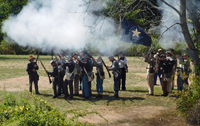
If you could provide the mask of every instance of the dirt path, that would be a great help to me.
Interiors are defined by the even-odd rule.
[[[116,109],[116,106],[101,106],[103,107],[95,108],[96,112],[97,110],[102,116],[106,119],[104,119],[98,115],[94,114],[91,114],[84,117],[80,117],[79,120],[82,122],[88,122],[92,124],[103,124],[117,122],[130,122],[137,119],[149,119],[154,117],[158,115],[159,115],[162,110],[166,110],[166,108],[165,107],[157,106],[138,107],[133,106],[131,107],[123,107],[123,110],[118,107]],[[125,123],[128,125],[129,125],[129,123]]]
[[[1,81],[0,82],[0,90],[13,91],[22,91],[26,90],[28,91],[29,86],[28,82],[29,84],[28,76],[22,76],[20,77],[8,79]],[[52,86],[53,85],[49,84],[48,79],[47,77],[42,77],[40,76],[38,84],[39,88],[39,90],[46,90],[52,88]],[[33,90],[34,88],[34,83],[33,85]]]

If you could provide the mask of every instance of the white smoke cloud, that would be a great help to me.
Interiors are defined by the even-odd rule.
[[[159,42],[160,44],[164,49],[175,48],[177,43],[184,41],[184,37],[181,31],[181,26],[178,24],[176,25],[175,25],[166,32],[163,35]],[[161,1],[159,0],[157,0],[159,7],[166,9],[161,11],[162,17],[162,22],[158,28],[156,29],[159,29],[160,33],[162,33],[171,26],[176,23],[181,23],[180,22],[180,18],[178,14],[170,7]],[[174,7],[178,10],[180,10],[180,1],[178,0],[164,0],[168,3]]]
[[[86,44],[90,41],[91,37],[95,36],[100,38],[102,37],[109,40],[105,43],[113,48],[117,48],[116,41],[112,40],[118,38],[115,33],[116,29],[116,25],[114,21],[109,18],[105,18],[101,15],[96,16],[90,12],[102,10],[106,7],[105,1],[101,0],[88,4],[82,0],[51,0],[45,1],[35,0],[31,0],[21,11],[18,15],[11,15],[8,20],[3,22],[2,31],[6,33],[9,38],[10,38],[22,46],[26,46],[37,47],[41,48],[46,51],[50,51],[49,49],[53,48],[62,49],[77,49],[84,48]],[[98,44],[100,49],[104,51],[111,48],[107,46],[98,43],[100,40],[95,40],[98,42],[93,42],[93,44]]]

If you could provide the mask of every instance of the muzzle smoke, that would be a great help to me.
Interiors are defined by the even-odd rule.
[[[74,49],[81,49],[85,47],[89,42],[96,46],[102,51],[104,52],[108,50],[116,49],[117,47],[116,41],[112,40],[118,40],[119,37],[115,35],[117,27],[115,23],[111,18],[107,18],[100,14],[92,13],[95,11],[99,11],[107,7],[104,0],[95,1],[94,3],[87,4],[82,0],[51,0],[45,1],[35,0],[31,0],[21,11],[18,15],[10,15],[9,19],[3,22],[2,31],[6,33],[8,37],[12,39],[15,42],[22,46],[29,46],[35,48],[42,48],[42,50],[46,52],[51,50],[52,48],[56,48],[57,50]],[[101,43],[101,40],[98,38],[103,38],[107,45]]]

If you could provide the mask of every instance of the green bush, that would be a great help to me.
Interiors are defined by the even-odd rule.
[[[188,122],[192,124],[200,124],[200,113],[199,115],[200,109],[200,76],[194,76],[190,78],[192,78],[192,82],[190,86],[185,86],[185,87],[182,91],[178,91],[176,95],[180,98],[177,101],[177,108],[182,116],[185,116]]]
[[[0,104],[0,125],[20,125],[25,126],[29,125],[34,126],[53,126],[76,125],[89,125],[87,124],[76,122],[72,120],[66,120],[66,116],[65,114],[61,114],[57,109],[51,107],[51,105],[48,105],[47,102],[42,99],[37,98],[37,97],[32,94],[30,96],[33,101],[33,104],[31,103],[27,100],[22,98],[18,99],[17,99],[12,95],[6,95],[5,99],[3,102],[3,104]]]

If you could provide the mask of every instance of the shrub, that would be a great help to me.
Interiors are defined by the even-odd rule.
[[[48,105],[47,102],[42,99],[40,99],[35,96],[31,94],[31,98],[35,101],[34,102],[33,104],[28,101],[28,100],[21,98],[16,100],[16,98],[12,95],[6,95],[6,97],[1,106],[0,104],[0,125],[11,125],[15,124],[20,125],[32,125],[47,126],[45,125],[51,126],[55,126],[62,125],[60,126],[69,125],[87,125],[87,124],[76,122],[72,120],[66,120],[66,116],[65,114],[61,114],[57,109],[51,107],[51,105]]]
[[[182,91],[178,91],[177,94],[177,95],[179,98],[177,101],[177,108],[182,116],[185,116],[187,121],[190,123],[195,124],[200,124],[200,113],[199,115],[200,109],[200,76],[196,76],[192,77],[192,82],[190,86],[186,86]]]

